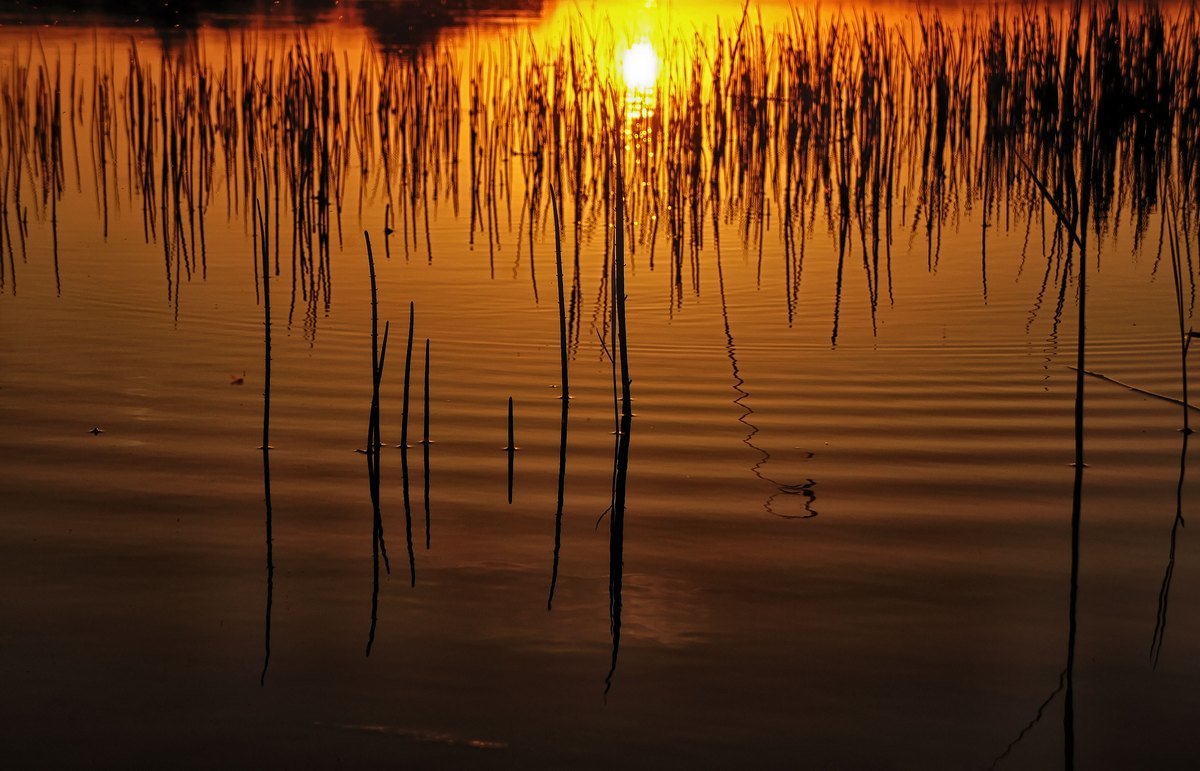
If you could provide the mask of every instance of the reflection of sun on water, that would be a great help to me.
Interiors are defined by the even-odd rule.
[[[658,57],[652,45],[648,40],[643,38],[634,44],[624,52],[622,66],[623,77],[626,85],[629,89],[636,91],[650,90],[655,84],[659,71],[659,62]]]
[[[634,119],[649,117],[654,114],[655,100],[654,88],[659,74],[659,58],[654,48],[647,38],[642,38],[625,50],[622,59],[622,76],[627,89],[627,118]]]

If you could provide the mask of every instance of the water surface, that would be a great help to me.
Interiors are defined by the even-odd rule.
[[[0,27],[0,263],[0,496],[0,681],[5,753],[23,765],[405,765],[420,767],[1186,768],[1196,753],[1200,580],[1185,527],[1194,485],[1180,399],[1180,334],[1192,325],[1199,226],[1197,20],[1190,6],[958,11],[900,4],[789,9],[788,5],[500,3],[417,16],[405,3],[368,2],[246,13],[223,6],[163,15],[17,11]],[[379,449],[372,444],[372,282],[367,253],[373,255],[378,339],[389,332],[379,388]],[[1084,369],[1112,378],[1078,377],[1082,299]],[[407,449],[400,449],[409,359]]]

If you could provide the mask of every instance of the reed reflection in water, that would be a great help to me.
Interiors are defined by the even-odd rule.
[[[275,565],[274,560],[273,515],[270,474],[270,421],[271,369],[271,336],[270,273],[268,260],[269,248],[265,238],[261,250],[263,326],[264,335],[263,404],[262,433],[262,474],[263,478],[266,579],[266,589],[263,662],[260,677],[260,686],[265,686],[271,652],[271,628],[274,591]],[[256,202],[255,213],[260,216],[260,223],[265,223],[266,216]]]
[[[1195,54],[1200,34],[1190,6],[1169,17],[1156,6],[1134,9],[1086,5],[1064,20],[1032,8],[951,22],[939,15],[919,17],[918,35],[879,16],[797,14],[774,31],[754,24],[748,10],[732,36],[718,29],[713,40],[641,39],[622,51],[618,36],[570,24],[561,40],[525,40],[506,50],[439,45],[388,55],[365,46],[356,60],[315,39],[257,36],[211,42],[197,39],[163,50],[157,62],[137,43],[125,51],[97,46],[90,74],[75,53],[12,51],[36,64],[8,67],[3,74],[8,155],[0,200],[6,286],[15,292],[17,255],[25,256],[31,196],[35,221],[48,218],[57,244],[57,206],[64,193],[64,135],[78,158],[77,127],[96,153],[95,196],[106,223],[115,191],[127,191],[141,209],[144,238],[162,243],[167,297],[177,307],[193,274],[206,275],[206,223],[223,188],[225,216],[251,220],[254,239],[271,237],[276,272],[291,251],[290,328],[301,305],[306,335],[330,309],[332,285],[331,242],[341,245],[344,210],[384,205],[385,245],[397,228],[406,259],[418,250],[433,260],[429,215],[445,200],[458,211],[460,153],[466,153],[471,237],[485,235],[493,264],[519,202],[515,259],[525,246],[536,299],[535,234],[545,229],[547,185],[559,178],[575,204],[576,249],[611,218],[612,154],[620,149],[629,159],[629,248],[654,264],[661,226],[670,251],[672,304],[680,307],[687,274],[694,295],[700,291],[700,252],[724,222],[738,226],[745,247],[762,261],[770,211],[781,212],[787,312],[795,312],[807,243],[821,214],[839,246],[831,342],[857,250],[870,307],[892,298],[891,247],[904,230],[926,242],[928,270],[938,269],[943,229],[953,212],[981,206],[981,290],[986,298],[988,230],[1044,220],[1045,207],[1020,165],[1026,161],[1055,190],[1062,182],[1061,140],[1089,122],[1097,126],[1097,178],[1088,191],[1098,230],[1122,210],[1132,212],[1135,247],[1147,233],[1164,185],[1174,185],[1187,259],[1198,226],[1200,90]],[[603,76],[621,56],[639,132],[620,144],[603,129],[619,108]],[[264,225],[249,210],[258,198],[275,204]],[[1048,248],[1048,276],[1061,273],[1061,250]],[[1196,291],[1188,272],[1189,308]]]

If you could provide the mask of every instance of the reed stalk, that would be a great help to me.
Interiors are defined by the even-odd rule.
[[[266,589],[263,662],[260,677],[260,687],[264,687],[271,656],[271,637],[275,565],[273,559],[273,515],[269,455],[271,449],[270,442],[270,407],[272,355],[271,338],[270,272],[268,268],[268,252],[265,246],[261,253],[261,264],[263,275],[264,376],[262,434],[261,450],[262,454],[264,495],[264,527],[266,574]]]
[[[412,355],[415,321],[415,304],[410,301],[409,327],[406,351],[401,436],[399,447],[401,454],[403,498],[405,513],[406,541],[410,570],[410,585],[415,587],[415,557],[412,533],[412,520],[408,458],[408,431],[410,400]]]
[[[505,449],[507,453],[508,466],[507,477],[507,496],[508,504],[512,505],[513,495],[514,463],[514,456],[516,448],[515,441],[514,414],[514,405],[513,396],[508,397],[507,430],[508,440]]]
[[[561,407],[559,453],[552,570],[547,600],[547,611],[551,610],[557,584],[561,547],[562,525],[564,506],[569,405],[570,401],[568,359],[568,341],[561,238],[561,225],[556,188],[551,183],[549,193],[553,222],[557,284],[560,354],[560,391]]]

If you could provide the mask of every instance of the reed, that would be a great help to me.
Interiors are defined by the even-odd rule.
[[[1161,657],[1169,618],[1169,602],[1171,593],[1179,534],[1185,523],[1183,512],[1184,488],[1186,473],[1188,445],[1191,433],[1184,430],[1182,434],[1178,478],[1175,492],[1176,506],[1169,537],[1168,557],[1158,595],[1155,626],[1150,647],[1150,660],[1153,668],[1157,668]]]
[[[1184,487],[1187,463],[1188,442],[1192,431],[1189,418],[1190,405],[1188,401],[1188,356],[1191,340],[1197,336],[1196,332],[1185,328],[1186,320],[1183,280],[1185,269],[1190,278],[1191,273],[1190,266],[1183,266],[1183,250],[1180,245],[1179,224],[1176,199],[1169,187],[1165,190],[1166,210],[1163,215],[1163,226],[1167,228],[1167,241],[1170,253],[1180,344],[1180,364],[1182,395],[1181,399],[1183,418],[1181,430],[1182,435],[1178,479],[1176,487],[1176,506],[1169,537],[1168,557],[1158,596],[1156,619],[1150,650],[1150,659],[1153,667],[1157,668],[1164,644],[1168,619],[1169,602],[1174,571],[1179,531],[1185,524],[1183,513]]]
[[[568,355],[568,340],[562,257],[561,226],[556,189],[552,183],[549,190],[550,204],[552,209],[558,301],[560,364],[560,393],[561,407],[558,469],[552,569],[546,609],[551,611],[557,583],[561,545],[565,490],[569,405],[570,401]]]
[[[410,585],[415,587],[415,557],[412,534],[412,518],[408,458],[408,428],[410,403],[412,355],[415,321],[415,303],[410,301],[409,327],[406,351],[401,432],[399,448],[401,452],[403,498],[405,513],[406,541],[410,570]]]
[[[1003,762],[1021,742],[1042,720],[1046,710],[1057,695],[1062,692],[1065,686],[1066,673],[1065,669],[1059,676],[1057,685],[1038,706],[1033,717],[1021,730],[1018,734],[992,762],[988,767],[988,771],[993,771],[1000,766]]]
[[[620,413],[614,457],[612,496],[610,508],[609,590],[610,629],[612,644],[609,670],[606,676],[604,694],[609,694],[618,662],[622,626],[623,554],[629,455],[632,429],[631,382],[629,369],[624,287],[625,233],[624,171],[619,155],[616,165],[614,243],[612,297],[613,319],[613,349],[617,352],[619,364],[614,363],[614,373],[619,366],[620,384]]]
[[[516,450],[515,439],[514,406],[513,396],[509,396],[508,401],[507,426],[507,433],[508,439],[507,444],[504,448],[507,454],[507,501],[511,506],[513,498],[514,456]]]
[[[372,531],[372,588],[369,632],[365,655],[370,657],[377,628],[378,616],[380,577],[380,564],[381,558],[386,571],[390,576],[390,561],[387,555],[381,510],[380,467],[381,454],[380,399],[380,390],[385,363],[390,324],[386,321],[381,345],[378,336],[378,305],[375,267],[369,233],[363,231],[367,249],[371,299],[372,375],[372,395],[368,425],[366,454],[369,490],[373,508]]]
[[[1178,222],[1174,197],[1168,188],[1166,195],[1166,209],[1162,215],[1164,220],[1169,222],[1167,242],[1169,247],[1178,326],[1180,353],[1180,370],[1182,398],[1182,433],[1191,434],[1188,400],[1188,355],[1191,341],[1196,335],[1192,330],[1186,329],[1187,319],[1184,297],[1184,281],[1185,269],[1180,243]]]
[[[263,280],[262,300],[264,337],[264,370],[262,436],[261,446],[263,469],[264,503],[264,521],[266,588],[263,661],[260,677],[260,687],[264,687],[271,656],[271,638],[275,567],[273,557],[273,514],[269,454],[272,448],[270,444],[270,408],[272,357],[272,323],[270,299],[270,275],[267,250],[265,244],[260,254]]]
[[[1094,115],[1081,122],[1068,115],[1061,125],[1060,165],[1054,193],[1026,159],[1018,157],[1029,177],[1057,218],[1057,231],[1068,236],[1068,259],[1077,248],[1078,261],[1077,324],[1074,413],[1074,476],[1071,521],[1069,602],[1064,697],[1064,760],[1066,768],[1075,768],[1075,740],[1074,685],[1076,644],[1078,633],[1078,601],[1083,478],[1085,465],[1084,444],[1084,419],[1086,352],[1086,317],[1089,216],[1097,173],[1104,173],[1103,140],[1104,124]],[[1071,82],[1089,83],[1090,87],[1071,94],[1072,98],[1091,99],[1107,85],[1092,79],[1094,62],[1089,49],[1080,60],[1069,54],[1067,68]],[[1076,39],[1080,34],[1078,26],[1074,24],[1068,32],[1069,39]],[[1069,271],[1064,271],[1062,286],[1064,295]]]
[[[371,334],[372,356],[372,395],[368,429],[368,441],[367,446],[368,452],[376,451],[380,445],[378,429],[379,393],[381,378],[380,356],[378,332],[378,298],[376,276],[373,254],[369,232],[364,231],[364,237],[367,251],[371,301]]]

